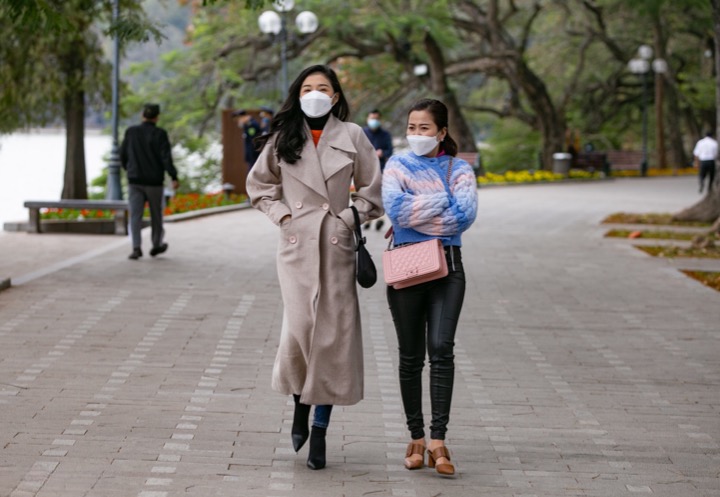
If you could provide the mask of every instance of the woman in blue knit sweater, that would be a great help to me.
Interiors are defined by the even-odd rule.
[[[415,103],[408,113],[407,138],[411,151],[391,157],[386,165],[383,177],[382,193],[385,210],[393,225],[395,246],[437,238],[442,240],[450,273],[444,278],[397,290],[389,285],[387,295],[399,343],[399,375],[401,394],[408,428],[412,439],[407,448],[405,463],[407,469],[418,469],[424,467],[424,453],[428,451],[428,465],[442,475],[453,475],[455,469],[444,443],[450,411],[454,376],[454,338],[465,292],[465,279],[461,255],[461,235],[474,222],[477,211],[477,192],[474,171],[468,163],[455,157],[458,147],[448,132],[448,110],[439,100],[424,99]],[[426,353],[429,357],[431,410],[430,441],[426,445],[422,407],[422,374]]]

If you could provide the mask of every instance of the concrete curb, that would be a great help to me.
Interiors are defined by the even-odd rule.
[[[250,208],[250,203],[247,201],[242,203],[205,209],[204,209],[166,216],[162,220],[169,223],[179,222],[211,215],[235,211]]]

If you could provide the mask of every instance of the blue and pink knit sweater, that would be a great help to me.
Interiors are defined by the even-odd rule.
[[[430,158],[409,152],[405,154],[392,156],[387,162],[383,175],[382,193],[384,208],[392,223],[394,231],[394,245],[413,243],[435,238],[441,239],[444,246],[461,246],[461,234],[474,222],[477,212],[477,189],[475,175],[471,166],[464,160],[452,157],[452,171],[449,186],[446,181],[447,170],[451,157],[446,155]]]

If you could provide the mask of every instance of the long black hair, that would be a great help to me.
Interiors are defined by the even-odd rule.
[[[324,75],[330,82],[334,92],[339,96],[338,100],[332,108],[331,113],[344,122],[349,114],[349,105],[342,91],[339,80],[334,70],[325,65],[313,65],[302,71],[289,87],[287,98],[278,113],[273,117],[268,134],[259,136],[254,142],[257,149],[261,150],[272,136],[277,134],[275,141],[275,152],[278,158],[293,165],[298,159],[307,139],[304,129],[305,116],[300,105],[300,90],[305,79],[312,74],[319,73]]]
[[[421,99],[413,104],[408,113],[408,115],[415,111],[426,111],[431,114],[434,122],[440,131],[445,127],[448,131],[441,145],[441,149],[444,150],[447,155],[456,156],[458,151],[458,146],[450,134],[448,124],[448,110],[444,103],[438,100],[432,99]]]

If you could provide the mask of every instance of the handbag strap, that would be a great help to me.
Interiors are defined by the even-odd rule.
[[[365,237],[362,236],[361,225],[358,212],[356,207],[352,204],[351,209],[353,213],[355,224],[355,233],[357,241],[355,250],[358,251],[361,245],[364,245],[366,241]]]
[[[392,224],[385,234],[383,238],[389,239],[388,244],[388,250],[392,250],[392,246],[394,239],[394,232]],[[454,156],[450,156],[446,178],[447,183],[449,188],[452,170]]]

